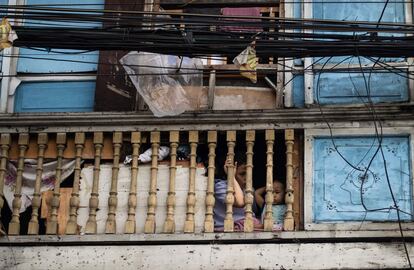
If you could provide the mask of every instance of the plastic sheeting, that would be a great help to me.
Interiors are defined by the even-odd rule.
[[[190,101],[190,95],[197,93],[201,94],[203,81],[202,64],[202,60],[192,58],[142,52],[138,52],[134,51],[127,54],[120,61],[130,78],[138,92],[143,98],[154,115],[158,117],[179,115],[185,111],[197,109],[194,103]]]

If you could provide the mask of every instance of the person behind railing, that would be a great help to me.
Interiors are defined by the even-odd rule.
[[[235,160],[234,189],[233,217],[234,221],[234,231],[244,231],[245,212],[244,205],[245,207],[244,194],[246,183],[246,155],[236,153]],[[215,231],[224,231],[224,221],[226,213],[226,205],[225,201],[227,189],[227,177],[226,177],[229,165],[231,165],[231,160],[227,159],[224,164],[222,171],[220,164],[216,176],[214,189],[215,193],[214,220]],[[254,230],[258,231],[263,230],[263,224],[257,218],[253,217],[254,223]],[[257,212],[257,207],[255,202],[253,202],[253,212]]]
[[[273,230],[283,230],[283,223],[284,217],[286,210],[286,205],[284,204],[285,196],[285,186],[280,180],[275,180],[273,183],[273,202],[272,206],[273,218]],[[266,210],[265,200],[266,188],[265,186],[255,190],[254,195],[257,206],[262,209],[261,220],[263,222]]]

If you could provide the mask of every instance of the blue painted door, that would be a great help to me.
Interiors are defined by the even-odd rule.
[[[380,151],[375,155],[379,142],[373,137],[344,137],[334,138],[338,151],[356,168],[353,168],[342,159],[333,145],[331,138],[321,137],[314,139],[313,156],[313,219],[314,223],[345,221],[382,221],[397,220],[396,209],[391,209],[394,205],[388,185],[383,159]],[[399,207],[403,211],[400,215],[402,220],[412,220],[412,192],[409,138],[408,136],[383,137],[382,145],[387,167],[388,178]],[[373,157],[372,164],[368,165]],[[370,210],[382,209],[377,211]]]

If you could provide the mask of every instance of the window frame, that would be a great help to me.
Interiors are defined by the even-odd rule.
[[[15,104],[16,90],[22,82],[32,83],[31,82],[73,82],[96,81],[97,76],[93,74],[85,76],[72,76],[78,73],[71,73],[55,76],[51,73],[41,76],[25,75],[25,73],[18,73],[17,69],[19,57],[4,57],[2,63],[2,76],[6,76],[1,79],[0,90],[0,113],[14,113],[15,109]],[[6,55],[19,55],[19,47],[13,47],[4,49],[3,54]],[[7,5],[26,5],[26,0],[9,0]],[[11,21],[11,25],[21,25],[24,21],[19,20]],[[86,73],[80,72],[78,74],[84,74]]]
[[[13,110],[14,98],[10,95],[13,95],[20,82],[18,78],[11,75],[16,75],[17,65],[17,57],[3,57],[1,73],[2,77],[0,87],[0,113],[11,113],[10,108],[11,106]],[[19,55],[19,48],[12,46],[14,47],[3,49],[3,55]],[[21,5],[25,4],[25,0],[9,0],[7,5]],[[11,20],[11,25],[20,25],[22,21],[15,20]]]
[[[364,230],[398,230],[399,226],[397,221],[335,221],[323,223],[313,223],[313,183],[314,167],[313,163],[314,147],[314,138],[330,136],[330,131],[327,129],[305,129],[304,142],[304,162],[305,166],[304,171],[304,230],[347,230],[351,231]],[[396,128],[383,128],[383,134],[389,136],[408,136],[409,140],[409,161],[412,185],[412,194],[414,194],[413,170],[414,166],[414,129],[407,127],[398,127]],[[373,136],[373,128],[363,128],[351,127],[344,129],[332,129],[332,133],[334,137],[337,136],[353,138],[359,136]],[[414,229],[414,217],[412,222],[402,221],[403,229]]]
[[[304,76],[304,103],[305,107],[309,107],[313,105],[317,105],[314,99],[314,76],[321,67],[321,65],[313,65],[313,59],[308,57],[303,59],[303,67],[299,67],[295,66],[294,61],[290,60],[286,61],[286,66],[290,68],[295,68],[298,72]],[[285,73],[285,83],[289,82],[285,88],[285,107],[294,107],[295,105],[293,101],[293,88],[292,77],[298,75],[293,73]],[[313,0],[301,1],[301,18],[306,19],[313,19]],[[404,10],[405,22],[410,25],[413,21],[413,1],[407,1],[404,5]],[[408,72],[414,72],[414,58],[407,58],[406,61],[398,62],[402,67],[402,69],[407,69]],[[408,80],[408,99],[407,103],[414,103],[414,80]],[[294,4],[290,3],[285,3],[286,18],[295,18],[294,13]],[[347,64],[341,64],[334,69],[340,69],[347,68]],[[305,33],[312,33],[312,30],[304,30]],[[395,62],[387,62],[387,64],[395,64]],[[368,66],[363,68],[367,70],[371,67]],[[330,106],[331,104],[325,104],[321,106]],[[311,67],[305,71],[305,67]],[[348,104],[342,104],[346,106]]]

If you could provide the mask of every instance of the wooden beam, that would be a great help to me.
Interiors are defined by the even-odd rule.
[[[191,1],[185,0],[160,0],[160,3],[163,8],[181,8],[184,6],[209,6],[220,7],[237,6],[242,7],[251,6],[267,6],[278,5],[280,1],[278,0],[235,0],[231,1],[227,0],[195,0]]]
[[[209,82],[208,95],[208,109],[213,109],[214,104],[214,100],[216,81],[216,72],[217,71],[213,70],[211,71],[210,72]]]
[[[293,205],[293,212],[295,228],[296,231],[304,229],[303,210],[304,209],[303,204],[304,175],[303,162],[303,151],[304,147],[303,142],[303,134],[299,134],[295,130],[295,138],[293,146],[293,189],[295,193],[295,199]]]
[[[112,159],[113,156],[112,141],[111,135],[109,133],[104,135],[102,154],[102,159]],[[83,149],[82,158],[85,159],[94,159],[94,149],[93,138],[90,136],[85,139],[84,151]],[[65,148],[63,156],[65,158],[75,158],[76,156],[75,137],[73,136],[67,139],[67,148]],[[57,157],[56,139],[53,137],[48,140],[47,148],[45,151],[45,158],[53,159]],[[31,136],[29,143],[29,147],[26,154],[25,158],[37,159],[38,145],[35,136]],[[18,148],[17,137],[13,137],[10,152],[10,159],[15,161],[18,157]]]
[[[264,6],[260,7],[260,13],[264,13],[279,12],[279,6],[267,7],[262,7]],[[168,9],[168,13],[187,13],[182,9],[178,9],[179,8],[175,9]],[[262,14],[262,16],[266,16],[268,14]],[[202,14],[206,14],[208,13],[204,13]],[[225,5],[228,6],[230,5]]]
[[[351,126],[355,126],[357,121],[360,127],[368,127],[372,125],[372,112],[363,105],[354,104],[347,106],[324,106],[324,113],[322,117],[318,106],[308,109],[250,110],[225,110],[212,112],[204,111],[184,113],[178,116],[157,118],[149,113],[142,114],[119,112],[102,113],[98,112],[84,113],[60,113],[0,114],[0,133],[11,133],[13,138],[19,133],[39,131],[48,133],[57,132],[109,131],[113,130],[122,131],[168,131],[177,129],[177,124],[183,130],[229,130],[264,129],[273,128],[279,130],[289,128],[299,129],[304,128],[326,128],[326,119],[335,123],[335,128],[347,128]],[[386,126],[414,126],[414,104],[378,104],[374,106],[378,118],[385,122]],[[110,142],[109,149],[113,148]]]
[[[239,68],[237,65],[233,64],[224,64],[222,65],[210,65],[204,66],[205,69],[216,70],[239,70]],[[278,64],[258,64],[256,68],[259,72],[261,70],[272,71],[277,71]]]

